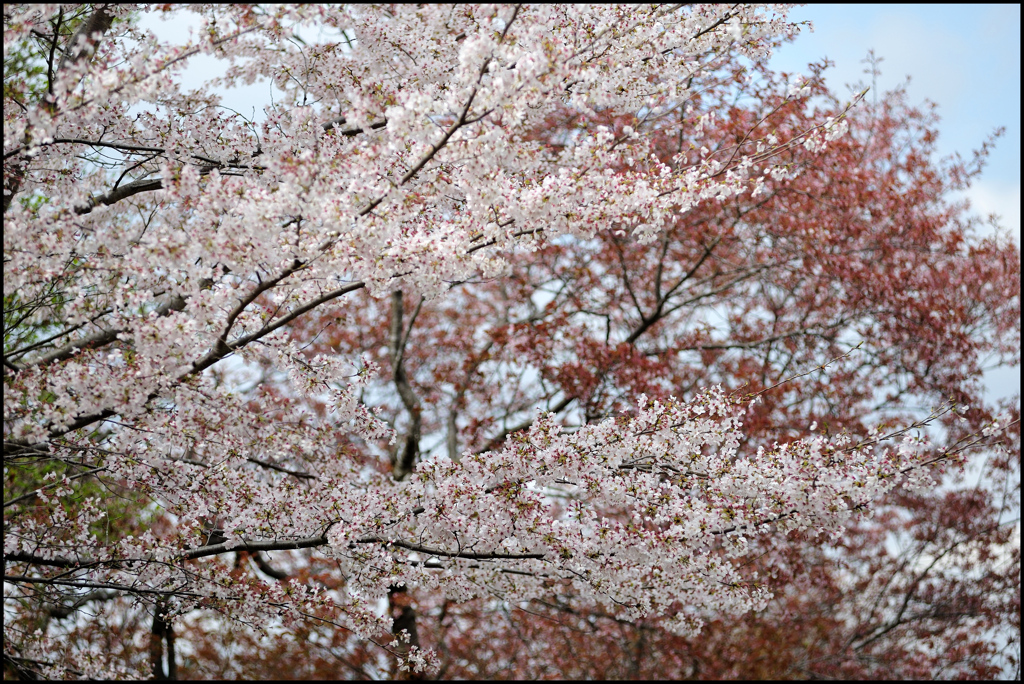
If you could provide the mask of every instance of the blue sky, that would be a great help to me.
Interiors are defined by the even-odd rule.
[[[994,211],[1003,217],[1003,225],[1013,231],[1020,245],[1020,5],[948,5],[922,4],[918,5],[811,5],[794,8],[789,16],[796,21],[811,20],[815,31],[804,30],[795,42],[780,47],[772,58],[772,66],[779,70],[806,73],[806,64],[826,57],[837,64],[826,78],[835,91],[845,93],[844,85],[866,80],[863,60],[871,48],[882,58],[879,86],[885,91],[911,77],[908,93],[912,104],[930,100],[938,104],[941,120],[938,150],[943,156],[958,152],[967,157],[997,127],[1004,126],[1007,132],[1001,137],[977,186],[968,195],[981,214]]]

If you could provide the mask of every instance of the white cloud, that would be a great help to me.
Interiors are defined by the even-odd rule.
[[[971,188],[963,194],[970,202],[973,212],[984,218],[993,213],[999,216],[999,225],[1009,231],[1014,238],[1017,245],[1021,246],[1021,205],[1020,182],[1012,183],[990,180],[978,180],[973,183]]]

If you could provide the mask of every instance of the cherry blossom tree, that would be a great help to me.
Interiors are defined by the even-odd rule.
[[[292,331],[313,350],[375,353],[388,364],[396,314],[413,309],[403,356],[409,390],[421,407],[418,429],[385,371],[373,395],[404,435],[416,428],[429,438],[413,440],[435,454],[487,450],[531,416],[535,404],[560,412],[564,425],[585,423],[619,410],[629,394],[663,396],[711,377],[747,392],[776,384],[792,371],[859,345],[857,352],[765,392],[744,425],[751,449],[761,440],[792,441],[818,421],[822,431],[865,431],[869,421],[914,420],[906,398],[936,402],[952,396],[974,409],[945,423],[950,446],[992,417],[976,382],[979,356],[1016,362],[1019,278],[1017,249],[998,236],[980,240],[964,207],[937,201],[975,175],[981,161],[932,163],[935,114],[909,107],[899,90],[849,115],[850,133],[819,153],[800,148],[787,157],[797,177],[768,184],[763,192],[693,209],[665,231],[659,255],[612,234],[588,243],[550,244],[517,260],[508,278],[459,284],[456,296],[427,301],[366,301],[344,327],[314,314]],[[457,678],[729,678],[995,676],[1011,672],[1019,643],[1019,548],[1013,540],[1019,508],[1019,447],[1012,445],[1013,458],[975,458],[970,481],[948,470],[942,487],[913,493],[902,488],[871,504],[871,515],[852,519],[835,541],[796,533],[758,537],[742,561],[771,574],[776,594],[764,609],[737,618],[709,615],[698,637],[677,636],[654,614],[637,621],[586,600],[567,586],[546,597],[517,602],[488,597],[457,603],[434,591],[418,591],[395,606],[396,616],[414,607],[419,641],[441,653],[440,675]],[[342,669],[349,675],[368,676],[366,655],[329,630],[287,641],[269,652],[244,630],[231,632],[259,660],[224,659],[217,636],[189,631],[204,645],[196,666],[224,677],[252,677],[275,667],[323,679]],[[772,126],[800,129],[843,108],[820,87],[811,87],[820,111],[784,101],[786,77],[766,74],[750,102],[780,107]],[[745,111],[736,109],[702,134],[713,140],[743,135]],[[896,287],[889,274],[907,270],[912,258],[914,291]],[[553,145],[569,123],[554,118],[541,129]],[[331,569],[313,559],[302,569],[329,579]],[[723,320],[714,310],[742,305],[741,315]],[[686,288],[670,286],[699,264]],[[520,387],[514,402],[497,388]],[[665,138],[670,154],[679,151],[680,140]],[[659,277],[670,297],[656,299]],[[524,364],[534,368],[532,379],[522,380]]]
[[[986,483],[1019,467],[1019,450],[1006,452],[1006,424],[978,395],[979,351],[1007,364],[1019,357],[1019,254],[1007,241],[976,239],[962,208],[940,198],[976,173],[976,163],[936,170],[928,158],[931,130],[895,100],[864,115],[827,96],[814,79],[780,80],[755,65],[794,30],[781,6],[198,7],[202,25],[191,43],[170,45],[140,25],[140,13],[181,11],[177,7],[26,5],[5,8],[4,260],[5,669],[16,676],[176,676],[184,657],[231,675],[231,652],[254,654],[252,633],[275,643],[276,667],[316,675],[320,660],[293,663],[315,643],[350,674],[479,670],[435,629],[449,622],[469,640],[500,646],[491,609],[530,606],[678,640],[709,630],[719,639],[742,638],[747,616],[845,588],[839,569],[811,578],[800,567],[835,563],[863,593],[880,572],[850,569],[885,547],[885,506],[933,515],[936,480],[978,446],[990,455]],[[986,564],[1007,533],[998,516],[1012,508],[982,495],[963,524]],[[274,101],[258,122],[233,112],[216,89],[261,79],[274,83]],[[180,85],[180,72],[198,54],[224,59],[227,74],[191,92]],[[891,619],[886,601],[915,582],[881,587],[875,616],[834,615],[845,626]],[[955,545],[946,520],[926,542]],[[828,551],[853,532],[848,562]],[[907,410],[909,398],[928,400],[934,411]],[[314,25],[327,37],[312,43],[299,35]],[[235,635],[211,649],[202,634]]]

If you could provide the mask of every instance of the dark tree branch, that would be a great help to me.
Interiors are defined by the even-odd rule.
[[[59,69],[63,69],[93,55],[98,44],[98,39],[110,29],[114,17],[109,13],[110,7],[105,4],[94,5],[93,13],[81,25],[69,43],[68,49],[61,61]]]
[[[283,581],[289,578],[288,573],[277,569],[270,565],[260,552],[256,551],[250,555],[259,570],[268,576],[279,581]]]
[[[403,361],[405,347],[413,325],[422,305],[422,299],[411,317],[407,331],[403,323],[403,296],[401,290],[396,290],[392,295],[390,342],[390,348],[394,383],[410,418],[410,425],[406,435],[397,445],[393,463],[393,475],[396,480],[401,480],[411,473],[419,453],[419,442],[421,435],[422,408],[406,374]]]

